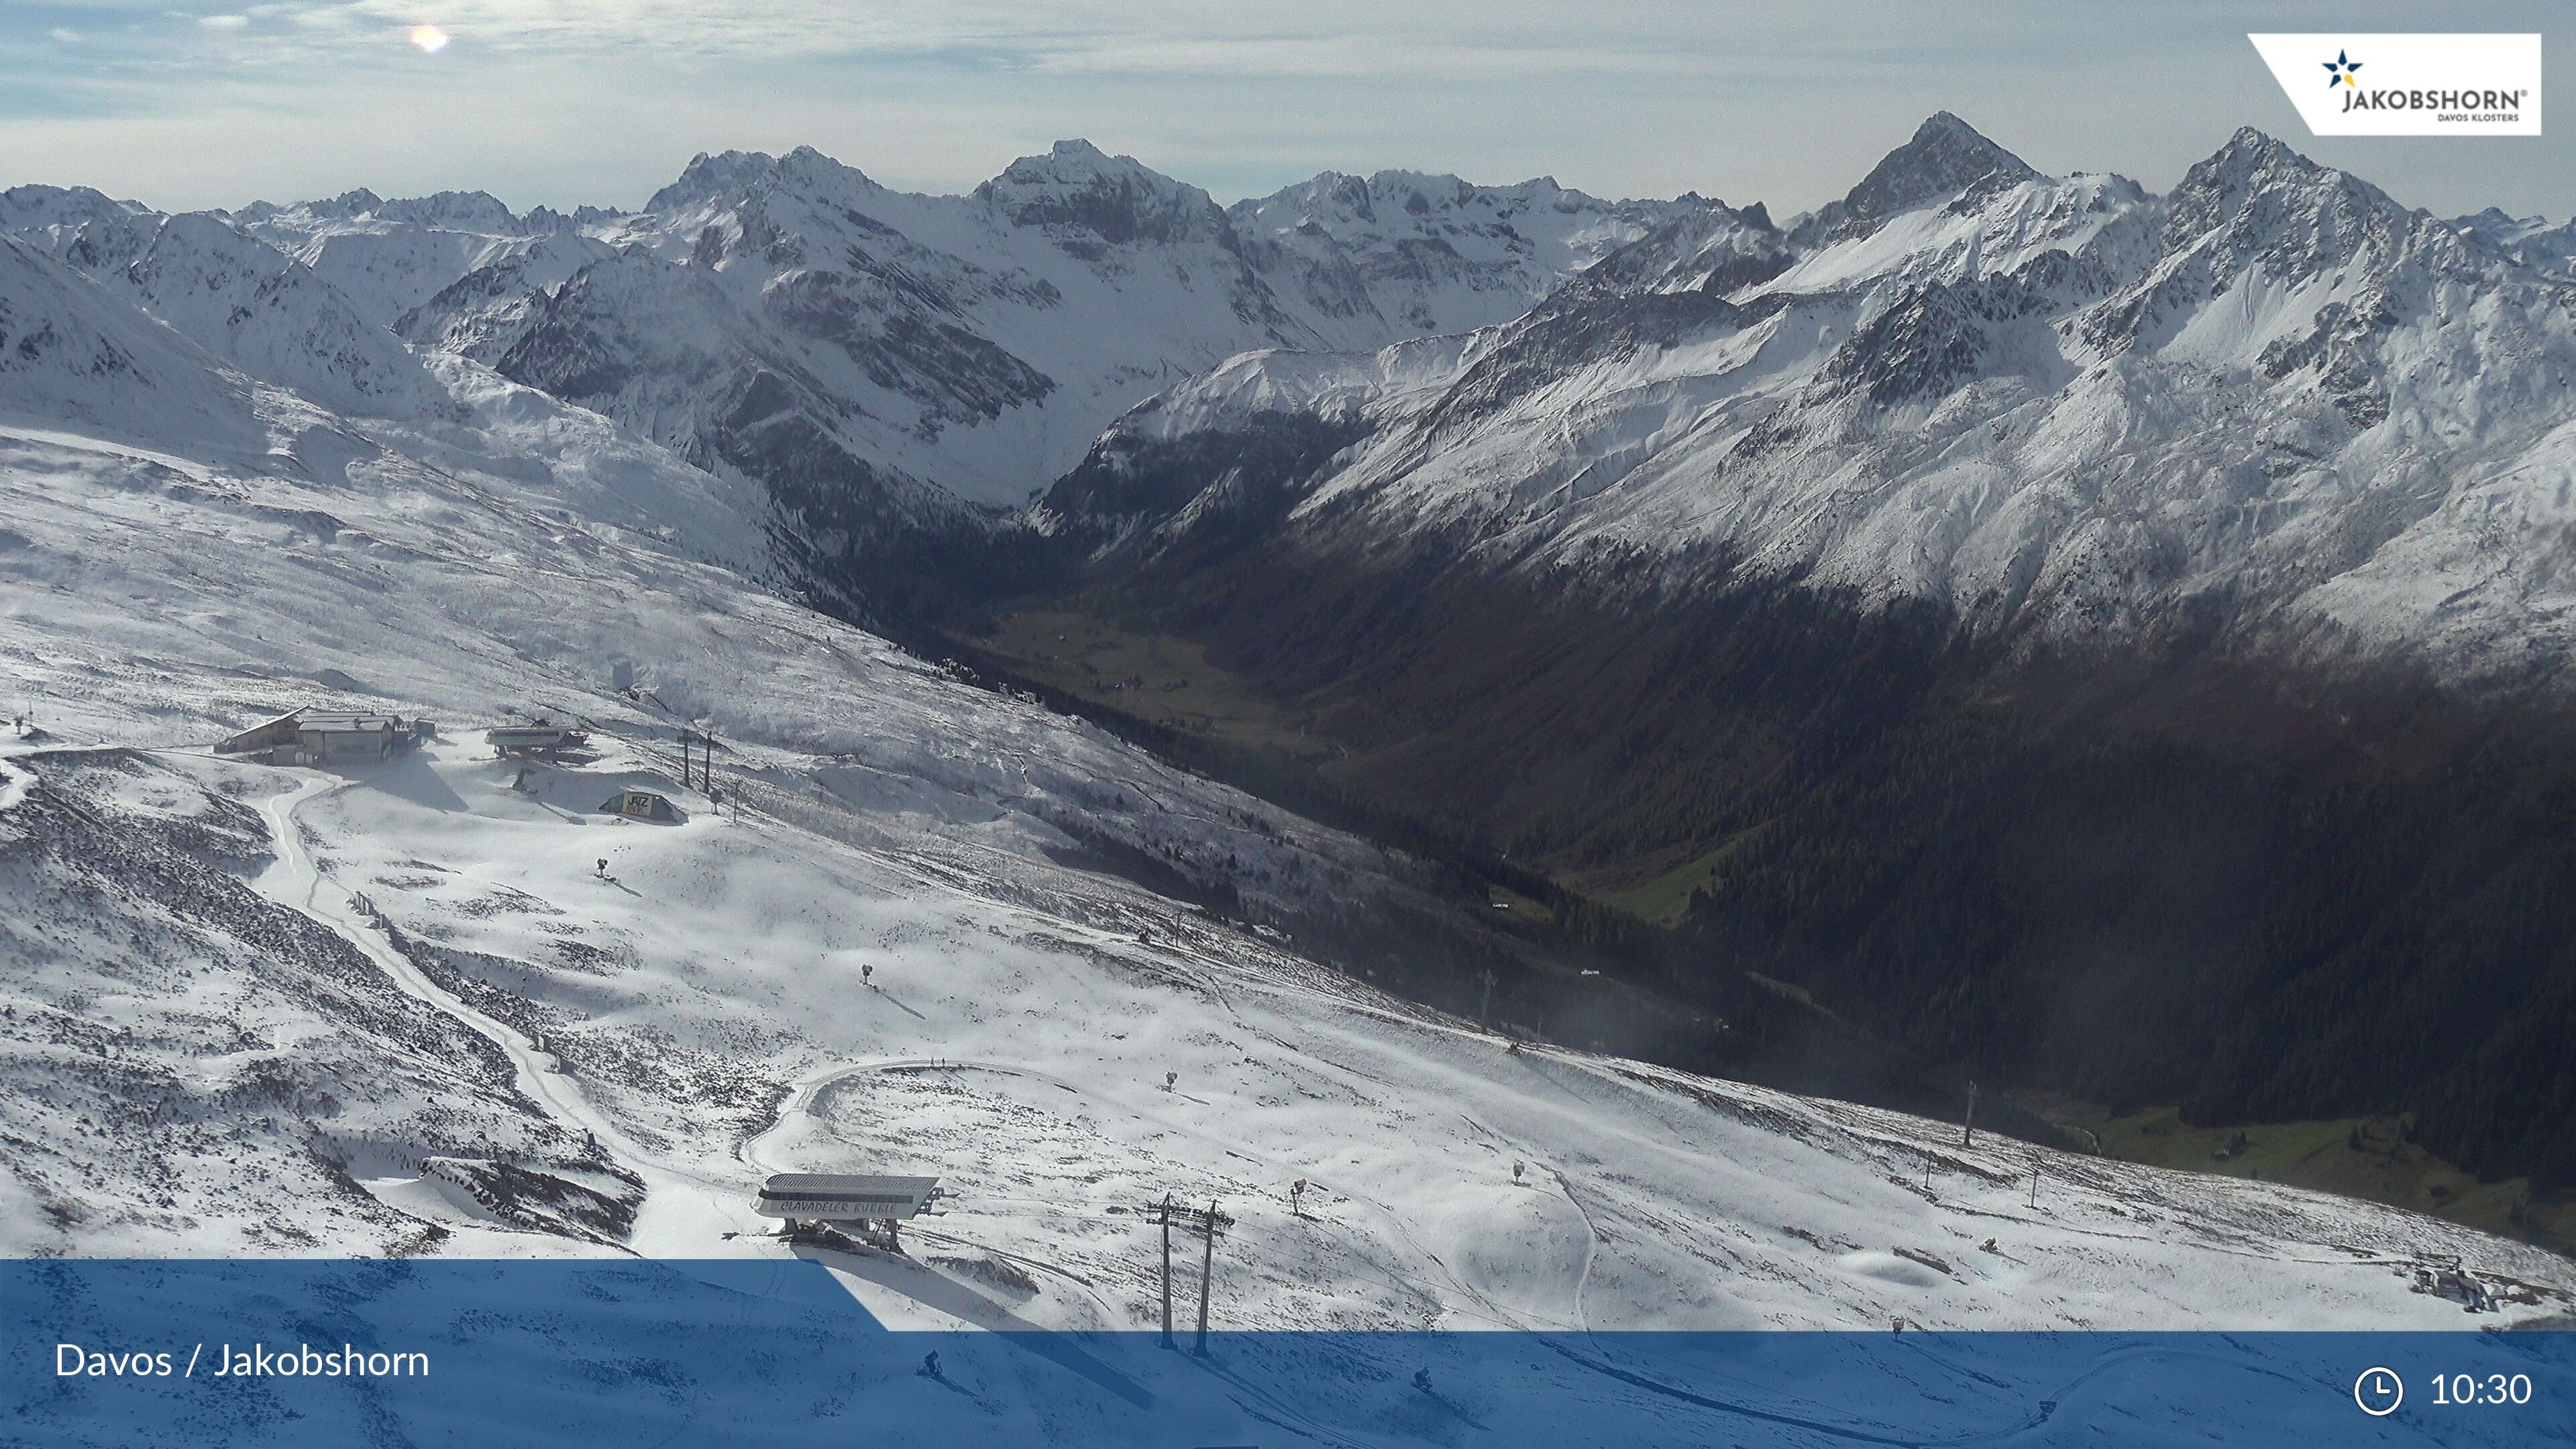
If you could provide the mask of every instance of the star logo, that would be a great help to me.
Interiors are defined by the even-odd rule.
[[[2354,74],[2362,67],[2362,63],[2349,61],[2345,52],[2339,50],[2337,61],[2324,63],[2324,67],[2329,73],[2329,89],[2339,84],[2358,89]]]

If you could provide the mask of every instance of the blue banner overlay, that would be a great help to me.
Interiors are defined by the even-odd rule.
[[[110,1261],[0,1262],[0,1444],[39,1446],[671,1445],[1132,1446],[1299,1445],[1567,1446],[1848,1445],[2576,1445],[2576,1333],[1214,1333],[1202,1358],[1185,1329],[1171,1350],[1154,1334],[888,1333],[819,1266],[809,1262]]]

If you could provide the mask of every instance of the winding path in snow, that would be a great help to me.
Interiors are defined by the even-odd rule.
[[[636,1214],[639,1230],[648,1211],[663,1215],[676,1208],[691,1217],[735,1218],[722,1204],[741,1195],[739,1186],[668,1166],[637,1145],[562,1072],[559,1060],[515,1028],[471,1006],[430,979],[359,907],[348,891],[329,879],[314,863],[295,816],[305,804],[355,783],[309,773],[300,787],[268,797],[259,806],[276,851],[270,867],[253,882],[259,893],[324,925],[379,967],[403,992],[493,1043],[513,1065],[518,1091],[565,1131],[588,1134],[605,1152],[643,1181],[645,1197]]]

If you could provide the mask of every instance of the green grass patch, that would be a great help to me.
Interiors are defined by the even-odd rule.
[[[1556,913],[1547,903],[1498,883],[1487,882],[1487,909],[1493,913],[1493,924],[1523,935],[1542,934],[1556,925]]]
[[[1243,678],[1212,663],[1199,643],[1150,628],[1130,628],[1120,619],[1049,604],[1000,614],[991,633],[967,640],[1026,678],[1148,723],[1283,751],[1323,765],[1339,757],[1339,747],[1310,729],[1310,722],[1299,710],[1275,700]]]
[[[1650,862],[1641,867],[1629,867],[1584,873],[1566,878],[1562,883],[1601,902],[1658,924],[1673,925],[1684,917],[1694,890],[1714,889],[1729,861],[1740,854],[1758,832],[1758,827],[1739,834],[1716,847],[1692,855],[1669,868],[1657,869],[1661,862]]]
[[[2178,1110],[2167,1106],[2117,1117],[2100,1107],[2059,1099],[2026,1099],[2024,1104],[2053,1121],[2097,1135],[2104,1155],[2147,1165],[2282,1183],[2407,1208],[2497,1234],[2567,1251],[2576,1250],[2576,1193],[2535,1194],[2525,1177],[2485,1183],[2411,1142],[2411,1124],[2399,1118],[2350,1118],[2223,1126],[2196,1126],[2182,1123]]]

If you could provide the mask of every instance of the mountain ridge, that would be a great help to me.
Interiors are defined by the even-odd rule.
[[[2243,130],[2159,199],[2116,177],[2040,178],[1949,116],[1936,119],[1833,210],[1721,268],[1635,243],[1519,320],[1470,338],[1450,379],[1369,393],[1370,437],[1315,484],[1283,526],[1368,535],[1460,528],[1479,548],[1583,576],[1588,551],[1680,558],[1701,541],[1726,546],[1756,571],[1882,600],[1928,598],[1977,633],[2116,642],[2195,597],[2227,597],[2242,629],[2288,637],[2322,626],[2363,652],[2422,648],[2425,624],[2373,596],[2398,554],[2452,553],[2453,515],[2481,485],[2453,486],[2448,511],[2417,482],[2427,452],[2466,450],[2471,478],[2546,476],[2563,467],[2576,296],[2561,283],[2259,133]],[[2463,679],[2519,680],[2527,665],[2515,631],[2536,624],[2563,655],[2544,510],[2531,537],[2502,556],[2533,570],[2528,585],[2483,591],[2488,639],[2449,655]],[[2297,502],[2272,512],[2289,538],[2343,527],[2344,539],[2294,562],[2268,526],[2212,533],[2225,494]],[[2122,446],[2159,455],[2167,483],[2100,449],[2103,418],[2150,416]],[[2375,487],[2393,506],[2328,506],[2346,488],[2337,453],[2362,477],[2398,465],[2405,480]],[[1150,403],[1118,426],[1168,437],[1173,410]],[[2486,349],[2509,362],[2463,369],[2439,360],[2445,349]],[[1536,389],[1496,391],[1488,378],[1511,357]],[[1209,375],[1192,415],[1221,413]],[[1222,376],[1261,395],[1260,380],[1239,368]],[[1718,290],[1725,305],[1671,301]],[[1925,515],[1953,518],[1927,536]]]

